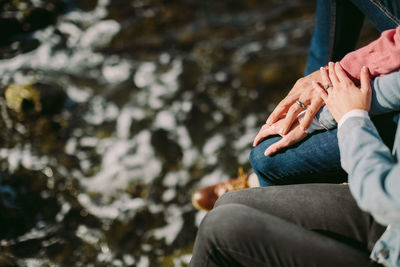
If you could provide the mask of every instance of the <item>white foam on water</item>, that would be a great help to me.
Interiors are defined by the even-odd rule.
[[[156,239],[164,239],[167,245],[171,245],[172,243],[176,238],[182,229],[184,222],[182,215],[182,208],[176,205],[171,205],[169,206],[168,206],[165,213],[165,217],[167,222],[167,225],[160,228],[154,230],[153,234]]]
[[[226,141],[222,134],[216,134],[207,140],[203,147],[203,154],[208,164],[213,164],[217,163],[218,158],[217,157],[217,151],[225,145]]]
[[[147,86],[148,86],[155,82],[156,78],[154,74],[155,69],[156,71],[156,67],[155,63],[151,62],[145,62],[141,64],[140,64],[134,76],[134,83],[135,83],[137,87],[141,88]]]
[[[168,172],[165,176],[163,180],[163,185],[166,187],[174,187],[178,185],[180,185],[182,186],[188,183],[190,179],[190,175],[188,171],[183,169],[180,169],[182,170]]]
[[[96,147],[98,145],[99,141],[99,139],[98,138],[86,136],[87,137],[82,137],[80,140],[80,146],[85,147]]]
[[[102,72],[104,78],[110,83],[120,83],[125,81],[129,79],[131,75],[131,68],[132,70],[131,64],[129,61],[113,57],[112,58],[106,59],[103,65]]]
[[[177,195],[177,191],[174,189],[168,189],[164,191],[161,197],[163,202],[168,202],[172,200]]]
[[[107,121],[111,121],[115,119],[116,119],[119,114],[119,108],[114,104],[106,101],[103,97],[99,96],[94,96],[90,102],[89,105],[90,109],[84,114],[84,118],[85,120],[88,124],[99,125]]]
[[[132,256],[128,254],[124,254],[123,256],[123,260],[125,264],[129,266],[134,265],[136,261],[135,260]]]
[[[255,137],[258,131],[256,128],[245,133],[239,138],[233,142],[233,146],[235,149],[240,151],[241,150],[252,147],[252,144]]]
[[[160,109],[164,107],[164,99],[173,97],[175,92],[179,89],[178,77],[182,71],[182,63],[181,59],[174,59],[170,65],[170,68],[161,74],[157,73],[157,65],[152,62],[144,62],[140,64],[135,74],[133,79],[137,87],[141,88],[142,90],[137,96],[138,102],[143,103],[148,106],[154,110]]]
[[[104,239],[104,234],[100,231],[96,229],[91,229],[84,225],[79,225],[76,231],[76,236],[77,236],[86,242],[86,243],[97,246],[102,239]]]
[[[103,155],[99,172],[94,176],[82,180],[82,184],[86,187],[88,191],[93,192],[100,193],[105,196],[111,196],[116,194],[127,187],[131,181],[139,180],[149,184],[161,173],[162,163],[155,157],[154,150],[150,142],[151,136],[149,130],[143,130],[132,139],[127,139],[109,138],[100,140],[97,149],[98,153]]]
[[[77,144],[77,139],[74,137],[70,138],[69,137],[68,141],[67,141],[64,149],[67,154],[71,155],[75,154],[77,146],[78,142]]]
[[[86,87],[81,87],[79,88],[73,85],[69,85],[66,89],[66,91],[70,99],[71,98],[74,102],[79,103],[84,103],[88,101],[93,94],[92,90],[90,88]]]
[[[127,211],[135,213],[139,209],[143,208],[148,205],[145,200],[141,198],[136,198],[132,199],[129,195],[125,194],[121,194],[119,198],[108,204],[104,202],[100,203],[96,203],[86,194],[78,194],[78,200],[81,205],[87,209],[88,213],[103,219],[115,219],[121,214]]]
[[[70,211],[71,207],[72,206],[68,203],[66,202],[65,201],[62,205],[61,209],[56,216],[56,220],[57,222],[61,222],[66,214]]]
[[[82,30],[76,25],[74,23],[66,22],[62,22],[58,24],[58,27],[57,27],[59,31],[68,36],[67,42],[67,46],[73,49],[76,47],[79,41],[82,34]]]
[[[223,135],[221,134],[216,134],[207,140],[203,147],[203,154],[207,156],[211,155],[213,154],[225,144],[225,139]]]
[[[32,153],[30,144],[26,144],[22,145],[19,144],[12,148],[0,148],[0,158],[8,161],[8,167],[11,173],[18,169],[21,165],[22,166],[27,169],[36,170],[41,170],[45,168],[48,164],[49,160],[47,156],[41,156],[33,155]]]
[[[254,42],[246,44],[242,47],[236,52],[234,56],[234,60],[236,63],[236,64],[240,65],[246,61],[250,55],[261,50],[262,49],[262,45],[258,42]]]
[[[80,40],[80,46],[83,48],[89,48],[93,49],[100,48],[107,46],[111,41],[114,36],[120,31],[121,27],[119,23],[113,20],[104,20],[99,22],[88,28],[82,36]]]
[[[166,130],[173,131],[177,128],[176,127],[175,114],[168,110],[161,110],[157,115],[153,123],[153,125],[157,128],[161,128]]]
[[[226,175],[226,173],[220,169],[215,169],[213,172],[206,175],[202,177],[199,183],[198,187],[203,187],[216,184],[217,183],[228,180],[230,177]]]
[[[118,138],[125,139],[129,138],[130,134],[130,129],[132,121],[131,110],[130,111],[129,107],[124,107],[121,112],[118,118],[116,125],[116,133]]]
[[[141,256],[136,266],[139,267],[148,267],[150,266],[150,262],[148,257],[146,256]]]
[[[288,36],[281,32],[278,32],[278,33],[269,40],[268,40],[267,44],[270,49],[273,50],[279,49],[285,47],[287,44],[288,40]]]

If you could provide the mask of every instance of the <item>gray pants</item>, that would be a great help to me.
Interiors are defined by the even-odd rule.
[[[371,215],[360,210],[346,185],[322,184],[303,184],[299,185],[276,186],[250,189],[226,193],[218,200],[213,210],[207,214],[200,226],[196,240],[190,267],[203,266],[312,266],[379,266],[368,258],[374,244],[384,232],[385,227],[376,223]]]

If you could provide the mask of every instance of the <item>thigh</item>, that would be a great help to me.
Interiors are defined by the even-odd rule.
[[[347,185],[321,184],[306,184],[300,185],[276,186],[244,190],[226,193],[216,202],[215,207],[233,203],[247,206],[289,221],[307,229],[317,231],[359,249],[371,251],[373,246],[385,230],[385,228],[374,221],[371,215],[360,210],[351,194]]]
[[[400,0],[351,0],[351,2],[361,10],[364,14],[374,25],[381,32],[388,29],[392,29],[397,27],[400,23]]]
[[[292,266],[371,266],[376,265],[369,260],[369,253],[347,245],[339,241],[309,230],[281,218],[251,207],[240,204],[229,204],[216,207],[206,216],[201,225],[197,236],[190,266]]]
[[[319,132],[311,135],[301,142],[288,148],[282,150],[276,154],[268,157],[263,154],[266,148],[281,138],[276,136],[265,139],[250,152],[250,162],[254,171],[260,179],[261,186],[285,184],[328,182],[336,183],[345,181],[347,176],[340,164],[340,155],[337,137],[337,130]]]

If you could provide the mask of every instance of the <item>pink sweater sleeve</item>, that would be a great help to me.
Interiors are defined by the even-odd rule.
[[[395,29],[384,31],[378,39],[363,47],[346,55],[340,62],[341,65],[350,77],[355,81],[359,81],[360,77],[360,71],[363,65],[368,67],[372,77],[387,74],[399,69],[400,69],[400,25]]]

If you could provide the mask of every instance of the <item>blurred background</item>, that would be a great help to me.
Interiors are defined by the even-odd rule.
[[[233,0],[227,1],[189,0],[1,0],[0,26],[0,266],[186,266],[190,258],[197,227],[205,214],[194,209],[191,204],[191,194],[195,189],[234,177],[240,166],[250,172],[248,158],[253,138],[270,113],[304,71],[308,46],[315,21],[315,2],[311,0]],[[373,34],[373,28],[369,27],[363,33],[364,42]]]

